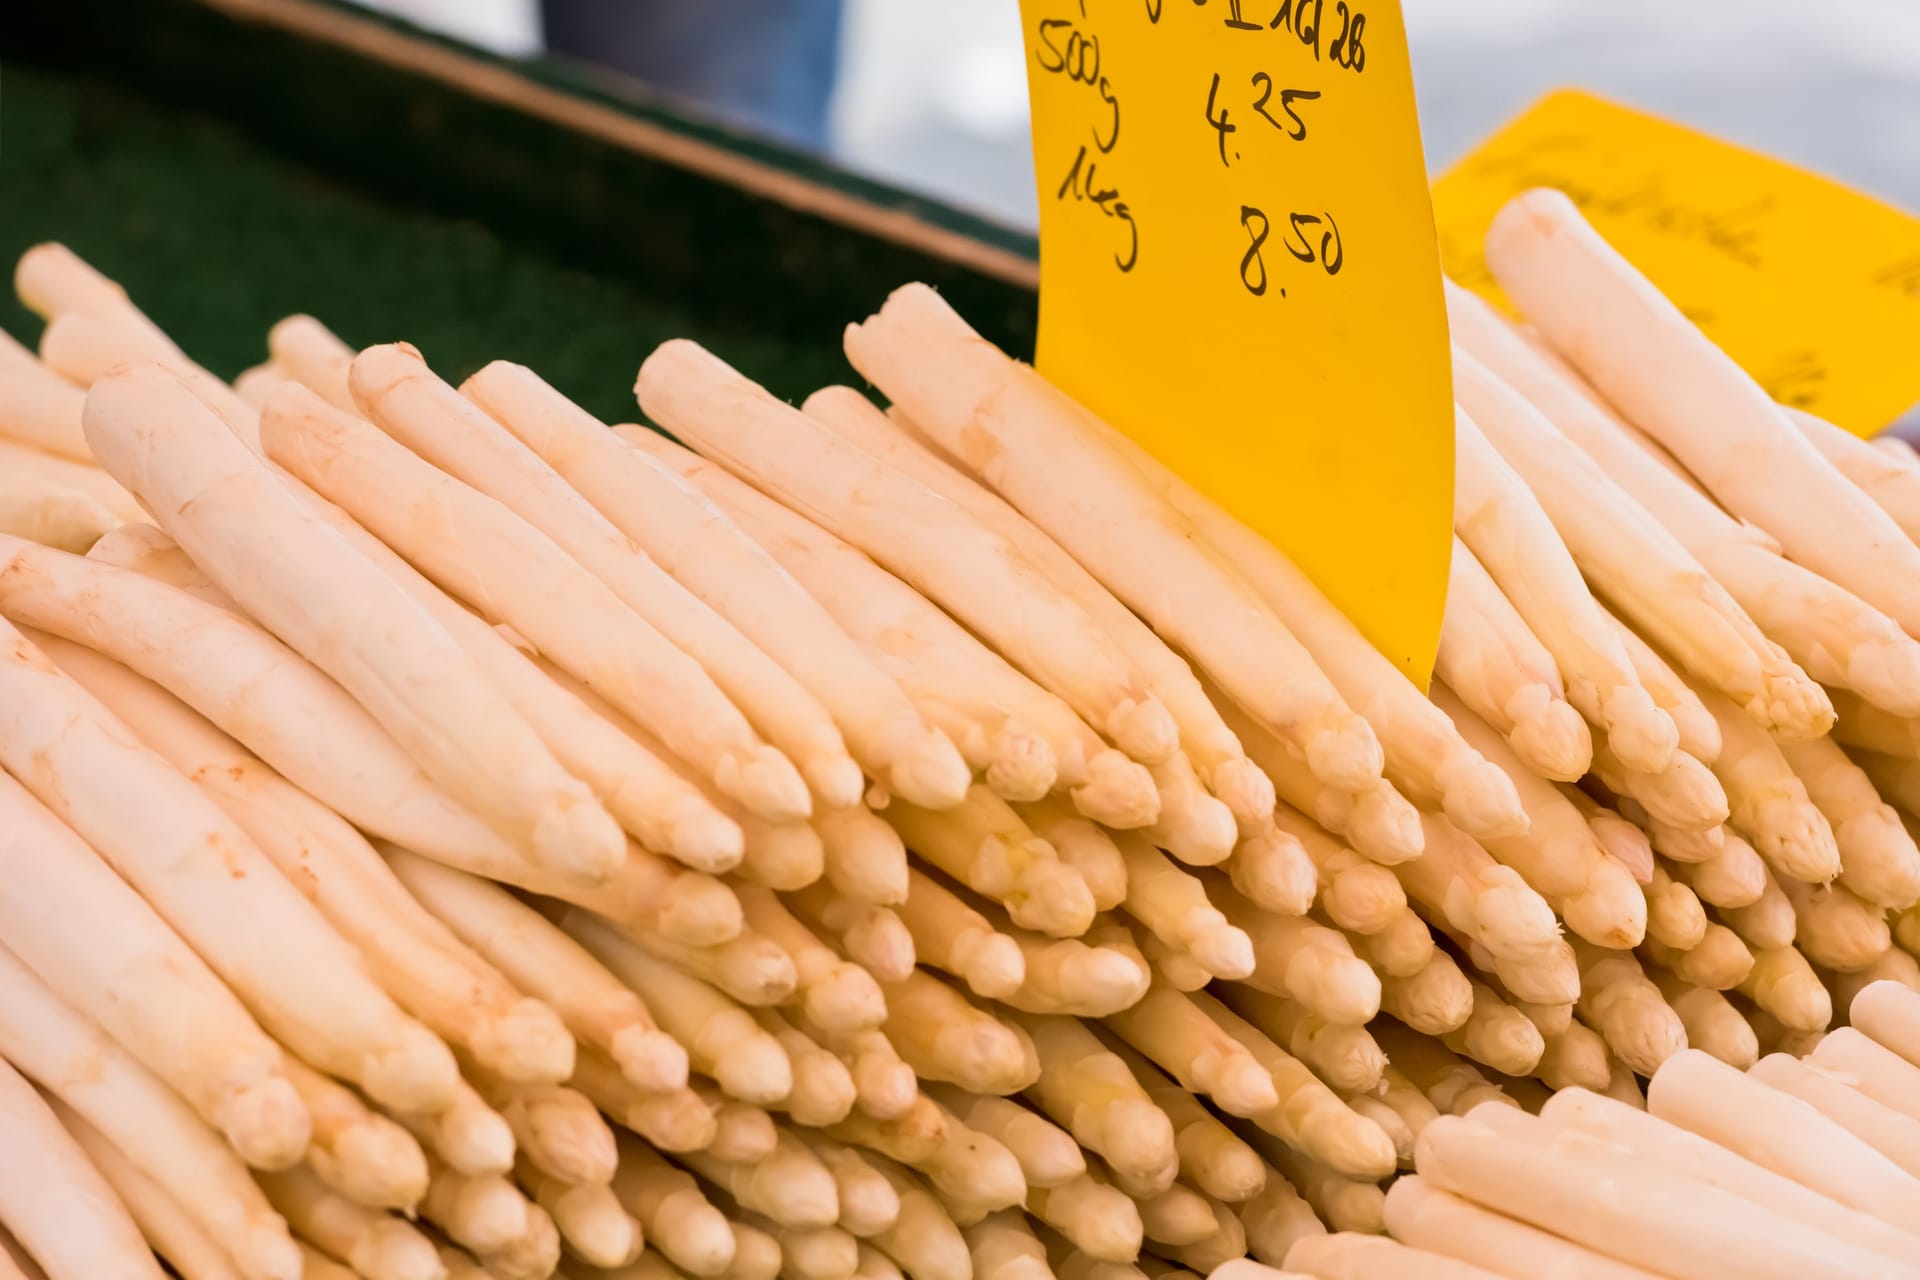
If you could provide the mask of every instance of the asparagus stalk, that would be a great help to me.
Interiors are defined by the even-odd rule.
[[[1102,1157],[1117,1177],[1134,1186],[1169,1186],[1178,1169],[1177,1140],[1171,1118],[1156,1105],[1129,1065],[1134,1052],[1111,1049],[1084,1024],[1072,1018],[1028,1015],[1018,1019],[1032,1039],[1040,1059],[1041,1075],[1024,1094],[1042,1113],[1069,1132],[1082,1147]]]
[[[1472,551],[1456,537],[1453,542],[1449,585],[1434,673],[1459,694],[1465,704],[1509,741],[1515,753],[1542,777],[1571,783],[1585,773],[1591,758],[1591,738],[1585,721],[1568,701],[1559,667]]]
[[[1733,513],[1760,525],[1779,538],[1793,558],[1888,612],[1910,632],[1920,626],[1920,589],[1910,584],[1920,569],[1920,550],[1794,428],[1762,390],[1585,222],[1564,195],[1542,190],[1521,195],[1498,214],[1487,238],[1488,260],[1503,287],[1552,344],[1594,382],[1600,392],[1674,454]]]
[[[1181,742],[1209,789],[1225,803],[1243,828],[1260,821],[1273,799],[1271,784],[1251,762],[1186,663],[1061,546],[1002,499],[942,459],[860,394],[842,386],[814,392],[802,407],[807,414],[849,442],[905,472],[1014,542],[1048,577],[1056,588],[1076,600],[1112,637],[1168,709],[1178,726]]]
[[[888,393],[933,441],[977,474],[984,469],[983,449],[991,449],[995,465],[981,477],[1044,530],[1170,642],[1184,650],[1267,728],[1285,738],[1325,783],[1345,789],[1368,790],[1383,764],[1379,741],[1347,707],[1300,643],[1221,555],[1186,535],[1191,525],[1103,440],[1092,415],[983,341],[927,287],[897,289],[879,314],[847,330],[846,347],[854,366]],[[1066,492],[1059,487],[1062,463],[1081,481]]]
[[[306,1162],[325,1184],[357,1203],[376,1209],[412,1210],[425,1193],[429,1176],[426,1156],[418,1140],[402,1126],[368,1107],[359,1095],[289,1055],[285,1063],[286,1073],[312,1119],[312,1137],[306,1155]]]
[[[735,1260],[735,1238],[726,1218],[705,1198],[693,1177],[660,1157],[651,1147],[619,1134],[620,1156],[612,1187],[623,1208],[640,1223],[646,1243],[675,1266],[692,1275],[709,1276],[723,1272]]]
[[[329,1190],[306,1168],[297,1166],[277,1172],[257,1175],[263,1191],[299,1237],[368,1280],[440,1280],[446,1273],[432,1243],[418,1229],[401,1220],[355,1204]]]

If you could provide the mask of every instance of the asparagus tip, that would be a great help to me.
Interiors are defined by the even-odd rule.
[[[989,790],[1006,799],[1017,802],[1038,800],[1050,792],[1057,779],[1057,759],[1050,742],[1017,723],[1009,721],[994,735],[989,750],[989,758],[983,779]]]
[[[901,751],[888,767],[888,780],[893,791],[912,804],[931,810],[954,808],[963,801],[971,781],[971,774],[957,747],[943,732],[929,728],[920,738]]]
[[[217,1125],[243,1160],[254,1168],[271,1171],[287,1168],[297,1163],[306,1151],[311,1135],[311,1117],[291,1084],[283,1077],[271,1077],[242,1087],[221,1100],[216,1113]]]
[[[1118,748],[1131,758],[1149,765],[1164,763],[1179,747],[1178,727],[1171,714],[1157,698],[1148,698],[1125,701],[1108,716],[1107,725],[1110,736]]]
[[[1516,753],[1527,764],[1551,780],[1573,782],[1585,775],[1591,765],[1592,753],[1591,733],[1585,721],[1570,703],[1555,695],[1544,685],[1535,685],[1521,691],[1509,705],[1508,710],[1514,721],[1510,742]],[[1522,697],[1537,693],[1537,697]]]
[[[553,1009],[541,1001],[524,998],[513,1002],[499,1016],[487,1019],[477,1028],[471,1046],[476,1060],[508,1081],[559,1084],[572,1076],[576,1043]]]
[[[689,1068],[687,1050],[669,1034],[649,1027],[632,1025],[623,1028],[613,1036],[609,1049],[624,1076],[635,1088],[647,1093],[660,1093],[686,1087]]]

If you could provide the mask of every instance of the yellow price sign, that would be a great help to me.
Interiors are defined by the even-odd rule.
[[[1451,537],[1453,417],[1447,335],[1432,218],[1402,15],[1396,0],[1022,0],[1041,214],[1039,370],[1287,553],[1422,688],[1430,675],[1445,597]]]
[[[1868,436],[1920,401],[1920,218],[1794,166],[1584,92],[1568,90],[1550,93],[1448,171],[1433,187],[1442,254],[1449,275],[1505,306],[1482,253],[1485,230],[1502,204],[1522,190],[1550,186],[1566,192],[1598,230],[1777,398]]]

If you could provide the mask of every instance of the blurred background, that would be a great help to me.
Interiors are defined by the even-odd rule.
[[[1026,229],[1037,220],[1017,0],[363,0],[370,6],[505,53],[587,59],[696,103],[709,115],[821,151],[847,167]],[[1436,173],[1547,88],[1576,84],[1807,166],[1913,210],[1920,210],[1920,0],[1404,0],[1429,165]]]

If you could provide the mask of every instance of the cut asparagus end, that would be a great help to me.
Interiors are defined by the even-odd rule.
[[[624,1027],[612,1037],[610,1052],[625,1078],[637,1089],[647,1093],[659,1093],[682,1088],[687,1084],[689,1061],[685,1048],[671,1036],[660,1030],[636,1025]]]
[[[1178,727],[1170,713],[1156,697],[1123,702],[1107,717],[1107,735],[1123,753],[1144,764],[1153,765],[1165,762],[1179,747]]]
[[[501,1016],[485,1020],[476,1030],[470,1047],[477,1061],[505,1080],[535,1084],[557,1084],[569,1079],[574,1069],[575,1041],[553,1009],[541,1001],[521,998],[508,1007]]]
[[[1585,721],[1570,703],[1554,695],[1546,685],[1529,685],[1514,695],[1505,709],[1515,725],[1509,740],[1522,761],[1550,780],[1574,782],[1586,774],[1592,762],[1592,737]]]
[[[1602,723],[1607,732],[1609,745],[1620,761],[1629,768],[1646,773],[1659,773],[1668,767],[1678,747],[1678,730],[1670,716],[1654,704],[1649,694],[1638,686],[1621,686],[1605,692],[1601,704]]]
[[[930,810],[949,809],[961,803],[971,782],[970,771],[955,744],[943,733],[931,729],[900,751],[888,767],[887,776],[893,790],[908,802]]]
[[[1151,825],[1160,815],[1160,796],[1151,774],[1145,766],[1112,749],[1102,749],[1087,762],[1085,780],[1071,788],[1071,800],[1079,812],[1097,823],[1116,830],[1129,830]]]
[[[1007,800],[1019,802],[1037,801],[1049,793],[1057,780],[1057,759],[1051,743],[1016,722],[1008,721],[993,735],[988,751],[988,761],[983,778],[989,790]]]
[[[1271,819],[1277,800],[1273,783],[1261,769],[1250,760],[1243,757],[1233,757],[1222,761],[1212,769],[1208,784],[1213,794],[1223,802],[1234,816],[1243,836],[1252,834]]]
[[[272,1077],[237,1087],[218,1100],[214,1115],[215,1123],[244,1162],[253,1168],[270,1171],[285,1169],[299,1162],[311,1138],[311,1117],[291,1084],[282,1077]]]

